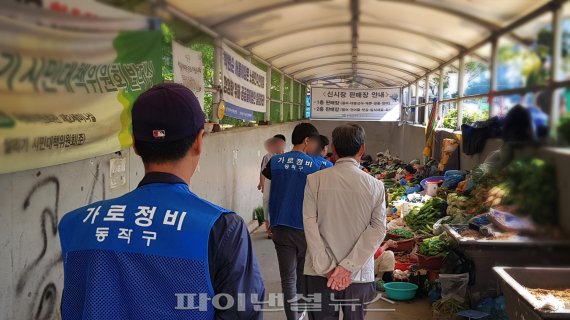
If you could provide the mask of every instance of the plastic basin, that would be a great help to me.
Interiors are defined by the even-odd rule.
[[[443,183],[445,181],[445,177],[443,176],[435,176],[424,179],[420,183],[420,184],[424,190],[426,190],[427,182],[435,182],[439,184]]]
[[[404,282],[391,282],[384,285],[385,290],[389,298],[393,300],[403,301],[407,301],[412,299],[415,297],[418,286],[412,283]]]
[[[412,239],[404,240],[395,240],[397,244],[397,248],[393,248],[389,249],[395,252],[411,252],[415,246],[416,244],[416,240],[417,239],[413,238]]]
[[[420,267],[420,268],[430,270],[440,270],[443,264],[444,257],[440,256],[427,256],[419,254],[417,254],[418,259],[418,263]]]
[[[535,296],[530,293],[526,288],[538,288],[547,290],[552,289],[565,289],[570,288],[570,268],[552,268],[530,267],[494,267],[493,270],[497,275],[503,292],[505,297],[506,309],[510,319],[542,320],[557,319],[570,319],[570,305],[566,304],[565,308],[550,312],[535,309],[536,305],[540,304]]]

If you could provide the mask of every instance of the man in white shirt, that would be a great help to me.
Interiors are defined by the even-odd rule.
[[[307,276],[308,295],[320,295],[322,302],[319,311],[309,313],[310,319],[339,319],[339,309],[343,310],[344,319],[364,319],[366,312],[366,303],[373,301],[376,295],[374,279],[374,254],[385,237],[386,215],[385,193],[383,183],[359,169],[360,160],[365,151],[365,131],[360,125],[348,124],[336,128],[332,135],[332,144],[333,152],[339,159],[332,168],[309,175],[306,184],[303,211],[305,233],[308,246],[304,271]]]

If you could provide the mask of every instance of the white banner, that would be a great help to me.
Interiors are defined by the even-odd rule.
[[[160,31],[92,32],[59,29],[41,25],[34,22],[0,16],[0,30],[10,30],[0,33],[0,173],[12,172],[55,165],[95,157],[128,148],[132,145],[131,126],[131,108],[138,95],[162,80],[161,73],[162,62],[161,43],[162,35]],[[63,15],[59,21],[73,21],[70,16]]]
[[[329,88],[312,87],[311,92],[311,119],[336,119],[386,121],[398,121],[400,114],[400,88],[355,89]]]
[[[266,73],[249,62],[240,56],[225,44],[223,44],[223,62],[222,66],[223,84],[223,99],[225,102],[225,111],[228,116],[245,120],[253,120],[253,112],[266,112]]]
[[[194,92],[203,110],[204,108],[204,91],[205,93],[202,60],[202,53],[190,49],[174,41],[172,43],[173,65],[173,78],[174,82],[182,84]]]

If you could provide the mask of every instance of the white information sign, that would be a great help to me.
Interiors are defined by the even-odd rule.
[[[222,65],[223,85],[223,99],[225,103],[225,112],[227,116],[238,118],[245,120],[253,120],[253,112],[266,112],[266,73],[240,56],[225,44],[223,44],[223,61]]]
[[[380,121],[398,121],[400,114],[401,88],[352,89],[334,88],[327,88],[313,87],[311,90],[311,119],[336,119],[357,120]]]
[[[174,82],[182,84],[191,90],[196,96],[203,110],[204,108],[204,91],[205,93],[204,83],[202,59],[201,53],[190,49],[174,41],[172,43],[173,65],[173,78]]]

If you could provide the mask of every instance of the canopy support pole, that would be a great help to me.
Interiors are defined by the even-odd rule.
[[[442,66],[439,70],[439,78],[438,99],[438,117],[440,120],[443,119],[443,103],[442,103],[444,91],[444,82],[445,70]]]
[[[272,76],[272,67],[268,66],[266,73],[266,109],[265,113],[264,118],[265,121],[269,121],[271,120],[270,116],[271,100],[271,88],[272,80],[271,82]]]
[[[457,107],[458,113],[457,111],[458,116],[457,123],[457,130],[460,130],[463,123],[463,99],[460,99],[463,97],[464,93],[464,87],[465,65],[465,56],[461,56],[459,59],[459,63],[458,84],[458,96]]]
[[[283,122],[285,121],[284,116],[284,102],[283,104],[284,98],[284,75],[285,74],[281,73],[280,84],[280,121]]]
[[[498,38],[492,38],[491,43],[491,48],[490,71],[490,85],[489,102],[488,100],[489,106],[489,119],[492,115],[497,114],[496,108],[494,104],[494,94],[497,90],[498,86]]]
[[[414,112],[414,116],[415,116],[414,120],[414,124],[418,124],[419,120],[419,111],[418,107],[419,103],[419,81],[418,79],[415,83],[415,93]]]
[[[219,37],[214,40],[214,73],[213,78],[214,88],[217,88],[217,90],[213,95],[212,115],[211,119],[213,123],[219,123],[218,111],[219,105],[221,101],[221,95],[222,89],[221,85],[222,61],[222,39]]]
[[[562,80],[560,69],[562,69],[562,35],[563,27],[562,29],[563,15],[562,4],[558,3],[553,7],[552,14],[553,41],[551,69],[551,74],[550,83],[551,85],[558,81]],[[550,130],[550,134],[553,138],[557,136],[557,131],[560,115],[560,99],[561,89],[557,89],[553,85],[550,92],[551,96],[550,125],[549,123]]]
[[[290,78],[290,87],[289,85],[290,91],[290,98],[289,96],[290,104],[289,106],[290,110],[289,115],[289,119],[287,120],[293,120],[294,118],[294,112],[293,114],[294,108],[294,82],[293,78]]]
[[[423,124],[427,126],[429,119],[429,110],[428,110],[430,95],[430,89],[429,85],[430,75],[429,73],[425,75],[424,96],[424,115]]]

